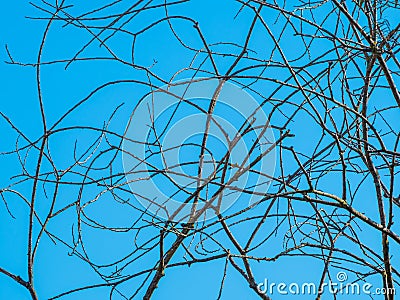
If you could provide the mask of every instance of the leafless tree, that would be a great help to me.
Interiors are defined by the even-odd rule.
[[[342,270],[360,282],[367,282],[378,276],[387,292],[382,299],[394,299],[400,276],[397,266],[400,240],[397,216],[400,204],[399,185],[400,93],[397,86],[400,74],[399,50],[400,14],[397,0],[362,0],[287,1],[283,0],[175,1],[103,1],[102,6],[62,0],[49,2],[30,3],[35,12],[29,19],[44,25],[36,61],[29,62],[13,54],[13,45],[6,45],[7,63],[23,70],[32,68],[36,71],[37,101],[40,109],[41,133],[35,137],[19,128],[16,121],[0,111],[4,135],[17,136],[13,144],[2,145],[2,161],[12,161],[9,180],[2,182],[0,194],[9,218],[1,221],[27,225],[26,241],[26,276],[0,266],[0,272],[26,289],[34,300],[44,298],[36,288],[34,273],[41,260],[37,253],[50,253],[51,246],[77,258],[97,275],[98,283],[80,285],[53,295],[49,299],[73,298],[88,290],[100,290],[111,299],[151,299],[160,283],[168,277],[170,270],[199,264],[204,268],[216,261],[222,261],[221,280],[214,298],[222,299],[226,282],[235,271],[243,278],[255,298],[270,299],[270,295],[260,290],[259,285],[275,268],[300,259],[319,267],[316,299],[323,297],[342,298],[341,290],[329,295],[322,285]],[[226,86],[235,86],[258,102],[258,108],[236,121],[232,111],[221,109],[220,95]],[[165,145],[165,136],[176,138],[174,124],[195,112],[201,118],[199,137]],[[213,87],[206,102],[184,96],[188,89],[199,84]],[[101,250],[103,235],[118,239],[116,253],[96,255]],[[167,114],[155,115],[158,106],[167,98],[176,101]],[[211,141],[214,126],[227,138],[225,148]],[[150,182],[167,194],[163,202],[148,189],[142,190]],[[237,122],[235,135],[231,136],[218,116]],[[168,163],[168,154],[177,152],[191,154],[172,165]],[[13,210],[17,205],[29,208],[24,220],[14,217]],[[246,152],[233,156],[241,139],[246,143]],[[259,165],[276,161],[274,172],[267,172]],[[138,123],[149,129],[143,139],[137,140],[134,132],[144,133]],[[140,146],[144,152],[132,152],[129,145]],[[231,207],[222,207],[225,200],[235,198]],[[260,122],[257,112],[266,113],[266,121]],[[169,208],[169,201],[178,201],[178,205]],[[232,100],[244,103],[246,99],[238,97]],[[268,138],[268,132],[275,136],[274,140]]]

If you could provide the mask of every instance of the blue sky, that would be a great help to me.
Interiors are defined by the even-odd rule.
[[[42,67],[41,77],[47,121],[51,126],[71,107],[98,86],[112,80],[131,79],[146,81],[146,73],[114,61],[74,62],[65,70],[65,63]],[[40,299],[46,299],[69,289],[102,282],[98,275],[86,264],[60,243],[55,244],[44,235],[39,248],[35,268],[35,285]],[[35,77],[35,69],[0,63],[1,88],[0,93],[0,111],[13,120],[14,124],[32,140],[39,138],[42,130]],[[58,127],[76,125],[101,126],[119,104],[125,103],[118,111],[111,127],[117,131],[123,131],[137,102],[148,90],[144,85],[127,83],[110,86],[98,92],[85,104],[66,118]],[[7,29],[0,32],[1,52],[1,61],[8,60],[4,47],[6,43],[16,62],[36,62],[41,37],[45,27],[45,21],[29,20],[24,17],[43,15],[25,1],[8,1],[3,6],[1,28]],[[181,13],[196,19],[210,44],[220,41],[221,37],[232,43],[243,43],[252,15],[251,11],[245,10],[233,21],[240,5],[232,0],[216,1],[192,1],[181,8],[171,7],[171,14]],[[157,300],[170,299],[216,299],[225,261],[219,260],[210,263],[168,269],[153,297]],[[135,50],[135,64],[149,66],[157,62],[151,70],[163,78],[170,79],[177,70],[188,65],[193,57],[191,52],[181,47],[170,31],[168,25],[164,23],[138,38]],[[10,195],[7,202],[14,218],[9,215],[0,200],[0,266],[22,277],[27,278],[26,261],[28,207],[18,197]],[[254,264],[254,273],[259,283],[265,279],[276,282],[314,282],[319,280],[319,273],[324,266],[320,261],[297,257],[286,257],[272,263]],[[118,234],[84,228],[88,251],[95,262],[108,263],[130,252],[135,236],[132,232]],[[86,31],[69,26],[62,28],[60,23],[55,23],[49,34],[43,54],[43,61],[71,58],[90,37]],[[55,135],[50,145],[52,156],[60,169],[66,168],[73,157],[72,150],[77,139],[77,152],[82,151],[93,141],[96,135],[77,130]],[[104,199],[89,209],[90,215],[114,226],[126,226],[140,214],[133,209]],[[221,299],[258,299],[237,271],[230,266]],[[293,129],[296,139],[292,144],[306,153],[320,129],[310,124],[309,116],[300,114]],[[76,212],[70,209],[48,225],[50,230],[71,243],[71,228],[76,228]],[[0,299],[30,299],[29,294],[9,278],[0,274]],[[0,187],[8,186],[10,176],[21,173],[17,156],[0,157]],[[261,55],[274,45],[258,23],[249,46]],[[180,35],[184,36],[184,42],[198,49],[202,44],[192,26],[183,21],[174,21],[174,27]],[[0,152],[14,149],[17,135],[2,119],[0,125],[1,137]],[[156,10],[149,13],[139,14],[129,28],[134,31],[141,29],[164,15],[163,10]],[[110,38],[109,44],[123,58],[129,60],[131,53],[131,37]],[[109,299],[108,290],[103,287],[74,294],[61,299]],[[63,207],[76,197],[79,187],[64,186],[60,190],[55,210]],[[158,251],[150,251],[145,257],[130,265],[127,271],[134,271],[153,267],[157,260]],[[379,250],[380,245],[380,235],[366,228],[358,234]],[[258,255],[271,256],[282,247],[282,241],[276,238],[276,242],[257,250]],[[288,57],[293,56],[299,51],[295,45],[299,40],[283,39],[281,45]],[[336,178],[327,176],[320,184],[333,193],[339,194],[340,186]],[[109,2],[104,0],[93,3],[78,4],[70,9],[74,15]],[[81,56],[108,56],[107,51],[94,42]],[[44,215],[50,207],[44,193],[39,193],[38,213]],[[133,287],[141,283],[143,276],[121,285],[119,289],[129,295]],[[356,204],[360,210],[377,220],[376,209],[367,203]],[[373,185],[367,179],[358,197],[368,199],[373,192]],[[225,72],[233,59],[220,57],[216,62],[221,73]],[[27,157],[27,168],[32,172],[37,154],[33,150]],[[272,220],[265,224],[260,240],[272,232],[275,224]],[[29,196],[32,185],[28,182],[20,185],[18,191]],[[240,227],[234,231],[240,241],[246,238],[246,227]],[[266,93],[272,88],[272,84],[262,83],[255,86],[261,91]],[[377,275],[367,281],[380,288],[381,280]],[[238,51],[232,46],[221,45],[215,47],[222,51]],[[136,238],[138,242],[146,240],[147,236],[159,229],[141,234]],[[392,101],[383,92],[379,92],[374,99]],[[275,70],[277,77],[284,78],[289,75],[286,71]],[[299,203],[297,208],[307,215],[311,210]],[[390,121],[400,117],[398,111],[389,115]],[[272,299],[286,299],[291,296],[275,295]],[[181,79],[191,75],[190,71],[176,77]],[[265,14],[267,21],[275,19],[275,15]],[[365,299],[355,295],[344,297],[348,299]],[[283,20],[279,19],[274,30],[278,30]],[[287,169],[296,168],[295,164],[288,163]],[[306,294],[295,299],[311,299]],[[275,97],[282,97],[288,91],[284,90]],[[206,61],[205,68],[211,68],[210,62]],[[90,190],[84,196],[89,197],[94,190]],[[349,280],[356,280],[353,275],[349,273]],[[285,203],[281,203],[280,210],[284,211]],[[247,62],[240,65],[236,68],[248,66]],[[325,49],[322,41],[320,50]],[[277,236],[284,236],[283,230]],[[359,251],[350,247],[349,251]],[[397,244],[392,251],[398,250]]]

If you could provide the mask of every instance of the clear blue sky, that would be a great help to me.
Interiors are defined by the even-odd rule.
[[[65,64],[42,67],[44,100],[48,123],[53,124],[63,113],[97,86],[110,80],[129,79],[146,80],[145,73],[119,64],[106,62],[90,63],[74,63],[64,72]],[[45,236],[39,248],[35,270],[35,285],[40,299],[45,299],[72,288],[102,282],[98,275],[87,265],[75,256],[68,256],[70,250],[60,244],[55,245]],[[38,103],[34,68],[29,67],[23,68],[0,63],[1,88],[0,93],[0,111],[6,114],[31,139],[39,138],[42,130]],[[42,15],[25,1],[8,1],[2,5],[0,40],[1,48],[0,61],[8,60],[4,47],[6,43],[15,60],[33,63],[36,59],[40,41],[46,22],[29,20],[24,17]],[[223,272],[224,260],[215,262],[168,269],[154,295],[154,300],[185,299],[215,299],[218,293],[219,283]],[[219,42],[222,36],[226,41],[242,43],[253,15],[246,10],[236,19],[238,26],[230,26],[239,6],[235,1],[194,1],[180,10],[170,9],[175,13],[183,12],[197,20],[209,43]],[[10,217],[0,199],[0,266],[22,277],[27,278],[26,257],[28,207],[17,197],[10,197],[8,203],[10,209],[15,218]],[[142,86],[125,84],[106,89],[97,94],[89,104],[70,116],[62,125],[77,124],[100,126],[118,104],[125,102],[118,115],[118,122],[114,123],[115,129],[123,129],[133,108],[140,96],[148,90]],[[176,71],[190,62],[193,54],[181,48],[165,25],[140,37],[137,43],[135,60],[138,64],[150,66],[156,60],[153,71],[168,80]],[[254,265],[254,273],[259,282],[265,279],[276,282],[316,282],[323,266],[318,260],[291,257],[281,259],[274,263]],[[129,252],[134,238],[131,233],[118,235],[87,230],[86,234],[89,250],[95,261],[111,261]],[[71,27],[63,28],[58,24],[50,32],[43,56],[44,61],[62,58],[70,58],[90,36],[83,30],[78,30]],[[222,299],[258,299],[237,271],[229,267]],[[77,148],[84,149],[86,136],[79,136],[80,132],[73,132],[54,139],[51,146],[56,161],[61,167],[71,160],[71,152],[64,151],[74,144],[77,134],[80,140]],[[91,213],[95,216],[104,215],[104,209],[109,213],[103,217],[105,222],[124,225],[133,219],[135,212],[106,204],[94,207]],[[0,274],[0,300],[21,300],[30,299],[28,293],[9,278]],[[71,242],[71,227],[76,226],[74,210],[70,210],[50,225],[50,229]],[[0,157],[0,187],[6,186],[10,176],[20,173],[17,157],[13,156],[6,158]],[[0,119],[0,152],[14,148],[17,136],[4,121]],[[61,299],[88,300],[99,300],[108,299],[107,289],[94,289],[66,297]],[[174,24],[187,43],[200,48],[201,42],[194,33],[193,27],[179,21]],[[307,149],[308,138],[318,129],[299,123],[294,132],[298,137],[296,147]],[[257,26],[250,47],[261,53],[272,44],[264,32]],[[139,15],[130,28],[139,29],[163,15],[161,11]],[[118,54],[125,58],[130,56],[130,39],[113,39],[109,43],[119,50]],[[157,250],[130,267],[132,271],[152,267],[156,261]],[[76,196],[76,189],[65,187],[60,192],[60,196],[56,206],[60,208]],[[91,3],[78,4],[70,11],[76,13],[109,2],[104,0]],[[368,228],[360,236],[369,237],[379,250],[380,236],[369,232]],[[85,51],[85,55],[107,55],[96,44]],[[282,40],[282,46],[289,54],[297,52],[291,40]],[[365,184],[359,197],[368,197],[372,192],[372,185]],[[132,282],[138,284],[144,277],[140,277],[121,286],[121,291],[130,290]],[[222,59],[217,61],[220,70],[225,71],[231,61]],[[277,244],[266,250],[264,255],[270,255],[282,246],[277,239]],[[376,276],[368,280],[378,288],[381,284],[380,277]],[[31,186],[22,184],[19,190],[29,196]],[[371,210],[371,216],[376,218],[375,209],[363,204],[364,211]],[[325,183],[328,189],[338,189],[335,181]],[[32,154],[28,159],[28,166],[32,168],[36,154]],[[354,296],[346,296],[346,299],[367,299],[367,296]],[[275,295],[273,299],[286,299],[293,296]],[[43,214],[49,208],[44,204],[39,210]],[[311,299],[308,295],[299,296],[294,299]],[[41,193],[40,200],[46,203],[46,197]],[[237,231],[239,238],[247,232]],[[268,90],[268,86],[260,86],[261,90]],[[356,278],[349,275],[351,281]],[[271,232],[266,228],[266,235]],[[146,238],[139,236],[139,241]]]

